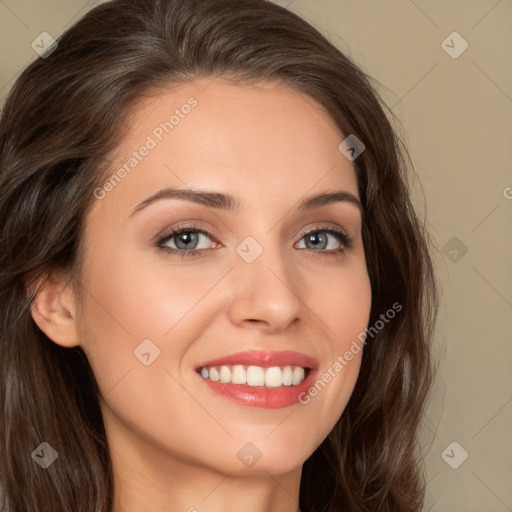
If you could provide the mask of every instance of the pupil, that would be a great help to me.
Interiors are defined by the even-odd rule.
[[[177,243],[177,247],[180,248],[187,248],[187,244],[188,244],[192,241],[197,241],[197,235],[196,233],[188,232],[184,232],[179,235]]]
[[[320,248],[324,249],[325,248],[326,236],[320,233],[315,233],[310,235],[310,242],[312,242],[314,246],[319,246],[319,245],[323,246]]]

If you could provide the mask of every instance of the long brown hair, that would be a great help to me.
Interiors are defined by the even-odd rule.
[[[430,252],[431,240],[410,199],[410,180],[414,172],[408,154],[368,76],[309,24],[294,13],[264,0],[114,0],[94,8],[59,38],[57,50],[32,62],[17,80],[5,104],[0,122],[0,485],[4,492],[2,509],[27,512],[108,512],[112,509],[113,483],[111,461],[99,404],[100,391],[82,348],[63,348],[52,342],[36,325],[29,312],[37,290],[28,297],[23,277],[38,281],[57,269],[69,270],[79,283],[81,247],[85,216],[94,199],[93,190],[102,183],[108,167],[108,157],[119,142],[127,115],[136,100],[155,88],[187,82],[200,77],[226,76],[238,81],[280,81],[321,103],[344,135],[355,134],[366,148],[354,162],[359,192],[364,207],[363,240],[372,290],[371,326],[395,303],[403,309],[365,345],[359,378],[348,405],[331,433],[304,464],[300,490],[300,508],[317,512],[351,511],[392,512],[420,512],[424,498],[425,485],[417,435],[435,370],[431,347],[438,306],[438,294]],[[62,459],[42,472],[30,455],[44,441],[54,448]]]

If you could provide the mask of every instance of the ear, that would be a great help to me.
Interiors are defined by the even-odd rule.
[[[75,305],[75,297],[68,277],[63,272],[55,272],[39,279],[36,285],[31,278],[34,273],[26,275],[23,280],[29,296],[36,292],[36,297],[31,308],[31,315],[38,327],[53,341],[57,344],[67,348],[79,345],[78,331],[75,319],[76,310]]]

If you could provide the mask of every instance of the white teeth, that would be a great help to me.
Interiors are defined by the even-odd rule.
[[[231,383],[236,384],[246,384],[247,378],[247,374],[243,366],[241,365],[234,365],[233,368],[232,374]]]
[[[221,366],[220,371],[220,382],[223,383],[227,383],[231,382],[231,371],[229,367],[225,366]]]
[[[253,387],[258,387],[265,386],[271,388],[301,384],[305,377],[305,369],[299,366],[293,366],[289,365],[282,367],[277,366],[265,368],[257,366],[253,366],[235,365],[231,366],[227,365],[223,365],[219,367],[205,367],[201,368],[200,373],[203,378],[222,383],[243,384]]]
[[[303,368],[301,367],[296,367],[293,371],[292,381],[292,385],[296,385],[303,381],[304,379],[305,373]]]
[[[282,379],[283,385],[287,386],[292,385],[292,379],[293,373],[291,367],[292,366],[285,366],[282,372]]]
[[[209,371],[210,376],[210,380],[219,382],[220,381],[220,377],[219,372],[215,367],[211,367]]]
[[[266,369],[265,376],[265,385],[268,387],[278,387],[282,385],[282,370],[278,367],[271,367]]]
[[[264,376],[264,372],[263,368],[256,366],[249,366],[247,369],[247,384],[250,386],[263,386],[265,382]]]

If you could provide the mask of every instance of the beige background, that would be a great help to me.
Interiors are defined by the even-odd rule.
[[[398,116],[425,194],[427,220],[440,251],[435,258],[443,295],[436,340],[440,369],[423,432],[428,480],[427,512],[512,512],[512,274],[509,266],[512,259],[512,4],[511,0],[391,0],[278,0],[280,4],[307,18],[378,82],[382,97]],[[36,57],[30,44],[43,30],[56,37],[96,3],[82,0],[0,0],[0,105],[21,69]],[[443,49],[447,43],[457,53],[463,42],[451,36],[442,47],[442,42],[455,30],[470,46],[455,59]],[[441,457],[446,448],[445,458],[453,464],[460,463],[463,448],[470,456],[455,470]],[[417,205],[423,212],[425,203],[418,192]],[[461,446],[448,446],[455,441]]]

